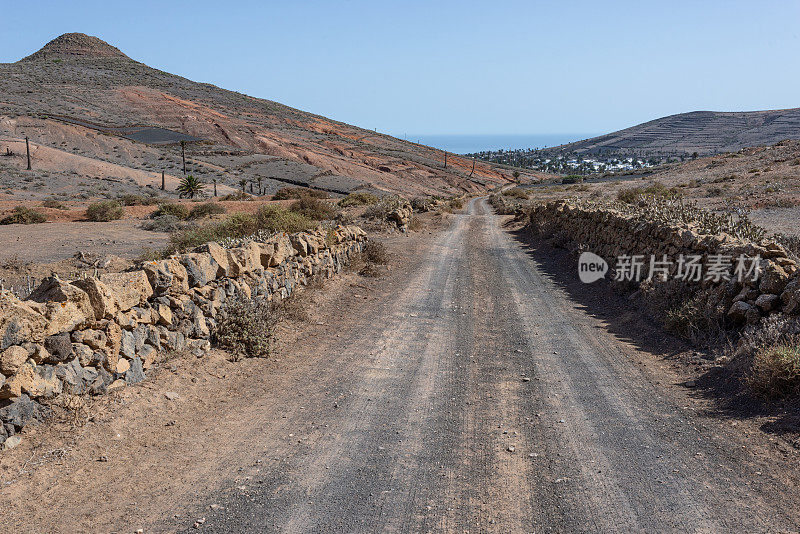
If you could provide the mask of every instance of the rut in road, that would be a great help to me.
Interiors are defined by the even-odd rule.
[[[601,328],[600,322],[579,309],[500,226],[482,200],[470,202],[468,214],[458,215],[451,229],[441,235],[403,293],[379,305],[379,310],[332,341],[310,381],[302,410],[289,407],[279,425],[264,424],[265,432],[300,428],[306,440],[296,446],[264,435],[264,443],[277,449],[261,466],[262,483],[245,497],[213,496],[226,507],[203,526],[204,531],[364,532],[369,531],[495,531],[499,532],[640,530],[719,531],[758,531],[793,530],[794,510],[780,501],[785,493],[776,481],[759,479],[748,453],[698,425],[645,377],[628,356],[632,349]],[[287,392],[286,405],[298,402]]]

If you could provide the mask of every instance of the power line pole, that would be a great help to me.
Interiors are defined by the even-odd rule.
[[[185,149],[185,141],[181,141],[182,156],[183,168],[183,174],[186,175],[186,168]]]
[[[25,141],[26,141],[27,162],[27,170],[32,170],[31,163],[30,150],[29,143],[29,139],[26,135]]]
[[[446,170],[447,166],[447,153],[446,151],[442,151],[444,152],[444,167]]]
[[[162,170],[161,177],[161,190],[164,191],[165,189],[165,172],[166,171]]]

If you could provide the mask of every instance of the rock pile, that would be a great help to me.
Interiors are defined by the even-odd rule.
[[[218,310],[229,299],[236,297],[286,298],[298,284],[303,284],[312,276],[330,277],[348,263],[351,255],[361,250],[367,234],[357,226],[340,226],[332,231],[320,230],[289,235],[282,234],[261,242],[253,241],[228,250],[215,243],[208,243],[187,254],[175,255],[165,260],[145,262],[134,270],[71,281],[62,280],[55,276],[45,279],[24,302],[7,290],[0,293],[0,445],[27,423],[41,417],[43,409],[34,399],[53,397],[63,392],[72,394],[99,393],[143,380],[159,351],[189,350],[199,354],[208,349]]]

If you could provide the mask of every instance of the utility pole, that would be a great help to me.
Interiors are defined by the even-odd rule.
[[[444,167],[446,170],[447,166],[447,153],[446,151],[442,151],[444,152]]]
[[[164,191],[165,189],[165,172],[166,171],[162,170],[161,177],[161,190]]]
[[[32,170],[31,163],[30,150],[29,143],[29,139],[26,135],[25,141],[26,141],[27,162],[27,170]]]
[[[214,197],[217,197],[217,180],[215,177],[213,180],[214,193]]]
[[[470,178],[473,174],[475,169],[476,159],[474,156],[473,160],[472,169],[469,175]]]
[[[182,140],[180,143],[181,145],[182,154],[183,170],[183,174],[186,175],[186,170],[185,149],[185,141]]]

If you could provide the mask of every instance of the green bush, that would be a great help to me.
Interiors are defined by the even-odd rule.
[[[317,198],[328,198],[329,196],[326,192],[304,187],[284,187],[275,192],[272,198],[274,200],[292,200],[301,199],[306,197]]]
[[[582,176],[573,174],[574,175],[569,175],[565,176],[561,179],[561,183],[564,184],[574,184],[582,182],[584,179]]]
[[[165,203],[159,205],[158,209],[151,214],[151,218],[156,218],[167,215],[173,216],[181,220],[185,220],[189,218],[190,212],[189,208],[182,204],[176,203]]]
[[[6,225],[11,224],[33,224],[46,222],[47,218],[45,214],[23,206],[16,206],[11,214],[0,220],[0,224]]]
[[[310,219],[319,220],[324,220],[333,218],[335,214],[335,210],[328,203],[313,197],[307,196],[297,200],[289,207],[292,212],[297,213]]]
[[[87,208],[86,213],[87,219],[94,222],[106,222],[123,218],[125,212],[122,206],[119,202],[112,200],[107,200],[90,204]]]
[[[271,353],[277,325],[280,321],[280,315],[274,306],[269,302],[263,299],[240,298],[232,299],[220,308],[212,338],[216,345],[230,352],[234,360],[246,357],[267,357]]]
[[[343,208],[354,206],[369,205],[376,204],[379,200],[377,196],[366,192],[354,192],[356,193],[351,193],[339,201],[338,205]]]
[[[188,219],[193,220],[226,213],[226,208],[220,204],[215,202],[207,202],[192,207],[188,215]]]

